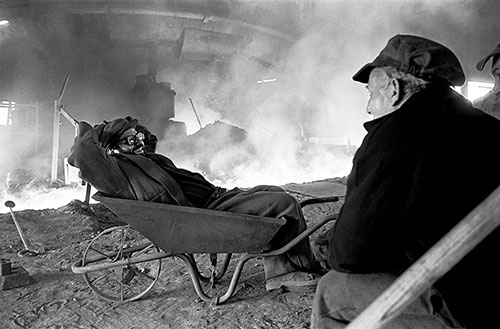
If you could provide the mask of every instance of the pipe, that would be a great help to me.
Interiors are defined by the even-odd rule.
[[[264,33],[292,43],[297,40],[290,35],[260,25],[244,22],[239,20],[202,13],[196,13],[166,9],[162,8],[154,9],[130,8],[118,8],[123,5],[121,1],[99,0],[86,1],[84,0],[32,0],[28,2],[28,0],[17,0],[21,3],[18,5],[13,5],[11,9],[15,10],[23,8],[29,8],[36,12],[39,10],[50,10],[50,7],[71,14],[107,14],[138,15],[161,16],[185,19],[191,19],[199,21],[204,24],[212,22],[234,25]]]
[[[201,130],[203,127],[200,120],[196,110],[194,106],[193,102],[191,98],[188,98],[189,101],[191,105],[193,110],[198,123],[200,127]]]

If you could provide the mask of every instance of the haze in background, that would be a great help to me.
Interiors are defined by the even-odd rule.
[[[351,167],[353,150],[360,145],[365,133],[362,124],[371,119],[365,112],[367,97],[365,85],[352,81],[352,75],[362,66],[376,57],[389,38],[396,34],[416,34],[433,39],[446,45],[458,55],[468,76],[475,75],[475,62],[498,43],[497,22],[499,6],[495,1],[438,1],[320,1],[316,2],[316,18],[307,25],[300,39],[293,45],[281,51],[269,68],[251,60],[246,54],[263,59],[268,59],[272,46],[269,41],[256,37],[248,43],[247,48],[230,62],[172,64],[167,55],[159,58],[157,70],[157,82],[169,82],[177,94],[175,99],[176,121],[184,122],[191,138],[200,128],[188,99],[192,97],[203,126],[219,121],[245,130],[248,134],[248,141],[255,153],[249,157],[246,149],[228,144],[219,152],[195,156],[212,159],[204,168],[210,168],[210,180],[216,185],[245,187],[261,184],[275,184],[298,183],[348,175]],[[79,56],[92,56],[100,52],[97,42],[95,49],[72,52],[67,61],[84,76],[81,81],[71,80],[62,103],[79,119],[95,123],[126,115],[126,104],[122,100],[133,84],[135,75],[145,73],[147,52],[139,49],[133,50],[131,58],[126,59],[119,56],[112,61],[103,57],[78,67]],[[43,71],[36,63],[41,54],[23,54],[29,62],[8,75],[17,93],[37,99],[32,90],[40,87],[35,82],[19,80],[23,76]],[[157,151],[169,150],[168,155],[180,166],[197,171],[201,170],[197,163],[189,160],[183,149],[172,153],[171,140],[161,140]],[[45,84],[56,96],[65,73],[61,71],[60,78],[50,78]],[[72,46],[65,35],[56,51],[69,51]],[[143,61],[143,65],[136,68],[135,72],[124,72],[123,67]],[[61,205],[70,201],[58,196],[51,199]],[[73,127],[63,122],[64,128],[71,137]],[[69,137],[62,152],[68,152],[72,141]],[[98,65],[99,75],[90,74],[90,68]],[[488,40],[491,46],[479,47],[480,41]],[[216,137],[205,136],[209,142]],[[48,200],[44,207],[50,207]]]
[[[475,38],[471,31],[463,28],[477,21],[481,12],[489,9],[485,3],[479,4],[472,1],[321,1],[317,2],[317,19],[312,21],[299,41],[284,53],[278,62],[273,63],[275,70],[264,71],[255,63],[238,56],[233,62],[230,70],[221,77],[215,69],[207,72],[173,72],[167,67],[159,72],[159,77],[172,82],[179,95],[176,103],[177,119],[186,122],[189,134],[197,131],[199,126],[191,108],[184,99],[191,96],[196,102],[199,115],[204,124],[218,120],[233,124],[248,130],[250,140],[257,150],[257,157],[232,168],[234,180],[216,182],[223,185],[285,184],[289,182],[303,182],[348,175],[351,166],[352,154],[349,147],[342,149],[332,149],[331,144],[359,146],[365,134],[362,124],[371,119],[365,112],[367,97],[365,86],[352,80],[352,75],[366,63],[374,59],[392,36],[396,34],[414,34],[431,38],[448,46],[462,59],[468,59],[463,51],[463,44],[469,38]],[[254,40],[247,51],[260,58],[265,58],[268,45],[260,40]],[[211,100],[234,95],[228,103],[234,105],[224,108],[217,108],[217,104]],[[256,70],[261,74],[251,82],[241,78],[255,75]],[[225,162],[221,157],[214,157],[213,167]],[[196,170],[189,162],[182,159],[180,165]],[[243,98],[247,107],[234,106]],[[472,63],[463,61],[464,70],[468,70]],[[267,79],[276,81],[267,83],[256,83]],[[232,155],[226,154],[228,162]],[[212,84],[207,77],[217,82]],[[170,154],[175,160],[176,154]]]

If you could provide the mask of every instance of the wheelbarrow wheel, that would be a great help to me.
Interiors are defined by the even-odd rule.
[[[93,291],[108,300],[125,302],[136,300],[146,295],[153,287],[158,280],[161,270],[161,259],[133,263],[140,256],[160,252],[159,248],[129,226],[120,226],[106,229],[99,234],[90,242],[83,255],[82,266],[89,265],[95,266],[99,269],[83,274],[86,282]],[[127,261],[125,265],[115,265],[113,264],[123,260]]]

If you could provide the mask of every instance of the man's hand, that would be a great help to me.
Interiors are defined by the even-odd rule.
[[[330,231],[333,227],[320,233],[312,240],[312,250],[316,258],[320,263],[322,267],[326,269],[330,269],[328,262],[328,250]]]

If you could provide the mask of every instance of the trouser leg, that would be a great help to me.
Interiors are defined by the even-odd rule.
[[[322,277],[316,290],[311,318],[311,329],[328,329],[343,328],[359,314],[388,287],[392,284],[397,277],[389,274],[350,274],[337,272],[332,270]],[[430,289],[408,306],[396,317],[384,325],[384,329],[406,328],[411,329],[437,329],[460,328],[459,324],[453,319],[440,295],[431,287]]]
[[[285,218],[286,222],[279,230],[267,246],[267,250],[275,250],[285,245],[306,229],[306,224],[300,206],[295,198],[288,194],[281,188],[274,186],[258,186],[246,191],[235,189],[225,193],[208,207],[212,209],[275,218]],[[266,279],[297,270],[318,270],[319,264],[315,261],[308,238],[306,238],[288,252],[279,256],[265,257],[263,261],[265,271]]]

